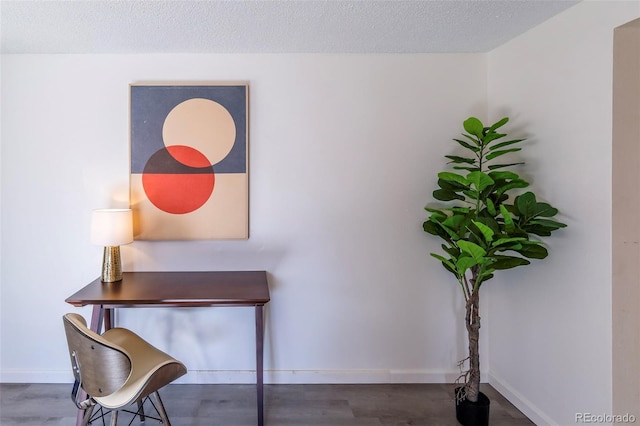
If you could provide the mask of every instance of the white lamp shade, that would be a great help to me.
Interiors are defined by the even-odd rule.
[[[91,230],[91,243],[103,246],[117,246],[127,244],[133,242],[132,209],[99,209],[93,211],[92,215]]]

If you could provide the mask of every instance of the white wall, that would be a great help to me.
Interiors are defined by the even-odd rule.
[[[548,241],[551,256],[545,261],[529,267],[527,275],[515,270],[504,274],[490,286],[489,339],[491,362],[490,381],[538,424],[575,424],[576,412],[612,414],[612,321],[611,297],[612,285],[611,236],[612,82],[613,34],[615,27],[640,16],[640,2],[597,2],[585,1],[488,54],[490,116],[511,115],[515,123],[530,134],[529,147],[524,151],[528,161],[523,173],[532,177],[534,190],[560,209],[568,228]]]
[[[99,274],[102,249],[89,244],[89,217],[93,208],[128,206],[128,85],[132,82],[246,80],[250,85],[250,239],[246,241],[168,242],[136,242],[123,248],[124,270],[169,270],[268,269],[272,301],[267,307],[266,380],[273,382],[449,381],[456,377],[455,362],[464,355],[461,299],[454,282],[427,253],[438,248],[438,242],[422,232],[423,210],[444,162],[442,156],[455,148],[450,139],[460,132],[462,120],[471,115],[486,116],[486,56],[480,55],[6,55],[2,56],[2,325],[0,381],[51,382],[71,380],[60,315],[75,310],[63,300]],[[252,380],[254,338],[252,309],[222,309],[130,310],[120,314],[119,323],[133,328],[186,363],[191,370],[185,382],[239,382]]]

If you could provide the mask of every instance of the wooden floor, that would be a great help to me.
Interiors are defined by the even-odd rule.
[[[265,426],[355,426],[384,425],[389,426],[422,425],[435,426],[456,425],[452,386],[439,384],[385,384],[381,385],[265,385]],[[173,426],[255,426],[256,422],[255,387],[250,385],[186,385],[172,384],[162,389],[160,393]],[[75,408],[70,399],[71,385],[51,384],[0,384],[0,425],[71,426],[75,425]],[[484,384],[481,390],[491,398],[490,424],[497,426],[534,425],[527,418],[490,386]],[[132,417],[120,414],[119,424],[127,425]],[[148,420],[141,424],[156,425],[156,421]],[[102,425],[102,421],[95,421],[93,425]],[[137,419],[133,424],[140,424]]]

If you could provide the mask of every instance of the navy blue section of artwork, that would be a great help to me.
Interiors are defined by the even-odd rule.
[[[243,85],[237,86],[135,86],[131,87],[130,99],[131,103],[131,174],[142,174],[148,161],[156,152],[166,148],[162,139],[162,131],[164,120],[173,108],[184,101],[195,98],[209,99],[218,103],[228,110],[232,117],[236,126],[236,139],[230,152],[225,158],[215,165],[215,173],[246,173],[246,158],[247,87]]]

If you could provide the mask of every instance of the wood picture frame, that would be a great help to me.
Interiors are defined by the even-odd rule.
[[[138,240],[184,240],[247,239],[249,235],[249,173],[248,82],[215,82],[178,84],[144,83],[130,85],[130,204],[134,214],[134,238]]]

